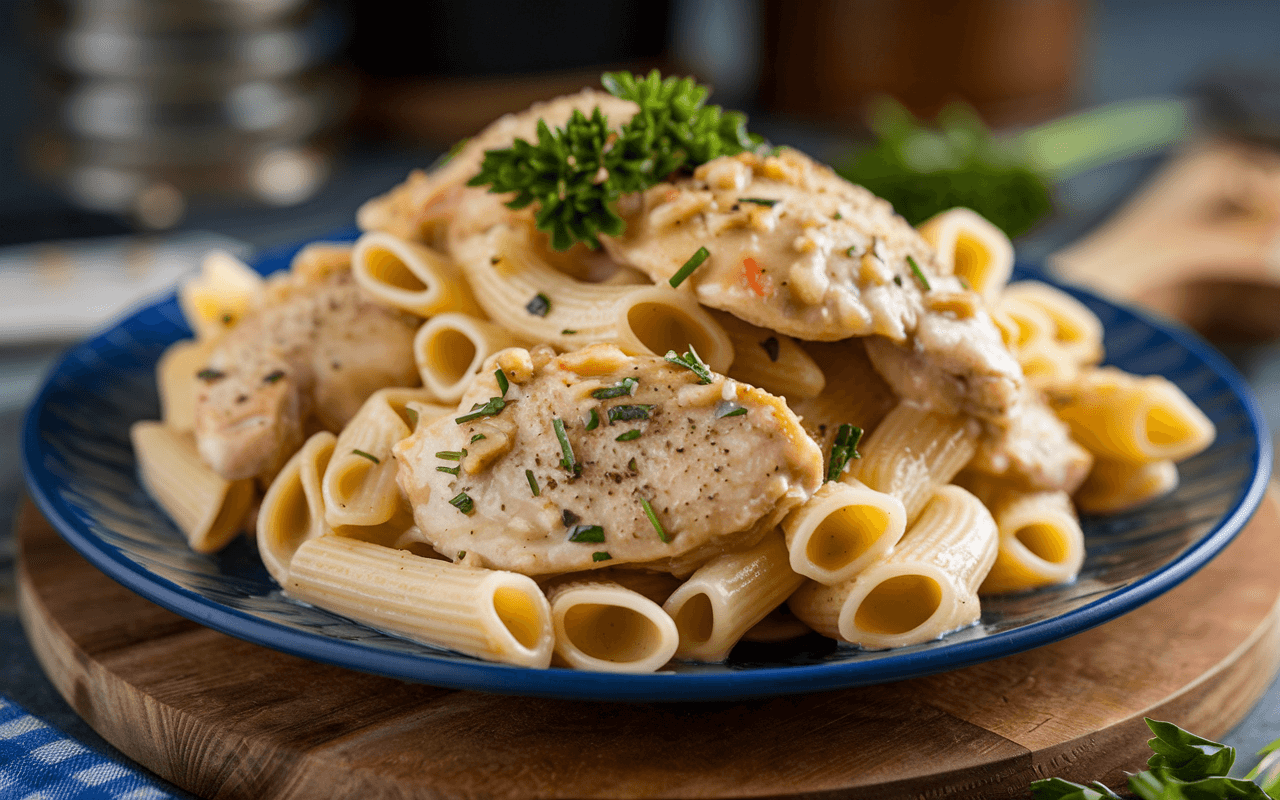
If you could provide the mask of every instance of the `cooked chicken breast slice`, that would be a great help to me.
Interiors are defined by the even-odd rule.
[[[278,287],[271,301],[246,317],[222,339],[209,358],[196,399],[195,432],[199,452],[207,464],[228,481],[258,476],[270,479],[303,442],[305,435],[321,428],[337,432],[375,390],[388,386],[419,384],[411,346],[419,319],[371,301],[361,293],[349,272],[342,271],[317,282]]]
[[[621,238],[604,239],[606,248],[619,262],[645,271],[654,281],[670,279],[701,246],[711,253],[686,281],[703,304],[721,309],[747,321],[800,339],[828,341],[875,334],[884,344],[872,352],[879,370],[899,394],[945,413],[965,412],[996,421],[1012,415],[1024,378],[978,297],[944,272],[931,246],[885,202],[793,149],[772,157],[748,153],[717,159],[699,167],[691,177],[654,187],[635,200],[627,215],[627,229]]]
[[[1068,426],[1057,417],[1045,401],[1036,394],[1030,392],[1022,399],[1020,415],[1006,427],[988,425],[969,468],[1000,477],[1026,489],[1038,491],[1062,490],[1073,494],[1088,476],[1094,459],[1088,451],[1071,438]]]
[[[539,575],[632,564],[688,575],[703,560],[723,550],[750,546],[820,486],[823,456],[781,399],[716,374],[704,385],[693,371],[653,356],[628,356],[612,345],[596,345],[558,356],[547,346],[506,350],[492,357],[454,415],[423,426],[395,448],[400,486],[412,503],[415,520],[425,539],[446,556],[478,555],[486,566]],[[511,384],[499,411],[490,399],[502,395],[493,372],[500,367]],[[642,501],[647,501],[663,532],[649,519]],[[491,403],[477,414],[470,409],[476,404]],[[563,425],[564,443],[557,434],[557,420]]]

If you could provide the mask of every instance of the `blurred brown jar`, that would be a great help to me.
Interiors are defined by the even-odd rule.
[[[1027,123],[1049,117],[1067,107],[1079,52],[1086,5],[1080,0],[765,0],[761,101],[768,110],[835,122],[858,122],[868,97],[887,93],[899,99],[919,117],[931,119],[948,100],[967,99],[991,125]]]

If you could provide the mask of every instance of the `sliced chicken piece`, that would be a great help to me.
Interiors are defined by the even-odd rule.
[[[485,566],[538,575],[631,565],[686,575],[711,554],[751,546],[820,486],[823,456],[782,399],[716,374],[704,385],[694,371],[654,356],[628,356],[614,346],[600,344],[558,356],[547,346],[507,350],[492,357],[453,415],[424,426],[395,447],[400,486],[411,501],[417,526],[438,552],[471,560],[477,555]],[[510,384],[504,401],[494,374],[500,366]]]
[[[1094,460],[1089,452],[1071,438],[1068,427],[1037,394],[1029,393],[1022,399],[1020,415],[1006,427],[988,425],[975,456],[969,465],[970,469],[997,476],[1029,490],[1041,491],[1058,490],[1073,494],[1088,476]]]
[[[411,386],[420,383],[411,347],[419,319],[375,303],[363,296],[348,271],[342,271],[312,283],[275,282],[270,302],[247,316],[219,342],[200,374],[202,385],[196,399],[195,430],[199,452],[207,464],[227,480],[273,476],[302,443],[306,435],[319,429],[340,430],[372,392],[387,386]]]
[[[827,341],[874,334],[884,338],[872,354],[883,375],[899,394],[948,414],[962,411],[997,421],[1013,415],[1024,377],[978,297],[944,271],[930,245],[885,202],[796,151],[786,150],[773,157],[748,153],[717,159],[698,168],[693,176],[653,187],[626,209],[627,229],[621,237],[604,240],[606,248],[620,263],[640,269],[656,281],[669,279],[702,246],[711,254],[686,281],[701,302],[752,323],[802,339]]]

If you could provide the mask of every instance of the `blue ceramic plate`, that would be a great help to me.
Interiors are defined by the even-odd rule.
[[[1219,552],[1244,525],[1262,498],[1272,459],[1259,406],[1234,368],[1194,335],[1073,290],[1104,321],[1109,362],[1132,372],[1163,374],[1178,384],[1217,425],[1217,440],[1210,449],[1181,465],[1182,483],[1175,493],[1136,512],[1084,520],[1088,556],[1077,582],[1019,595],[984,599],[981,624],[931,643],[891,651],[861,652],[812,635],[785,646],[740,645],[724,665],[679,665],[661,674],[615,675],[497,665],[387,636],[321,610],[285,600],[260,563],[251,542],[242,538],[215,557],[191,553],[177,529],[139,486],[127,431],[132,421],[159,417],[153,370],[164,347],[190,334],[173,297],[130,316],[106,332],[70,350],[56,366],[28,414],[23,433],[24,468],[31,493],[47,518],[82,555],[117,581],[170,610],[228,634],[289,653],[358,670],[442,686],[515,694],[599,700],[716,700],[813,691],[885,682],[959,667],[1019,652],[1075,634],[1140,606],[1181,582]],[[286,266],[292,250],[272,253],[258,264],[265,273]]]

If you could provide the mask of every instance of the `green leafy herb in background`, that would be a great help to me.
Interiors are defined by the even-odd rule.
[[[576,110],[564,128],[552,129],[540,119],[536,144],[518,138],[511,147],[487,151],[479,173],[467,185],[488,187],[492,193],[517,193],[507,205],[516,210],[536,203],[536,227],[550,234],[553,247],[562,251],[581,241],[594,248],[599,246],[598,234],[619,235],[625,225],[613,206],[622,194],[646,190],[675,173],[725,155],[733,155],[762,144],[763,139],[747,134],[745,115],[705,103],[709,90],[689,78],[662,77],[655,69],[644,79],[627,72],[605,73],[601,82],[612,95],[637,103],[640,111],[624,125],[614,126],[598,108],[588,116]]]
[[[1280,800],[1280,779],[1264,780],[1262,786],[1253,781],[1259,771],[1256,767],[1244,780],[1226,777],[1237,755],[1231,747],[1196,736],[1171,723],[1147,719],[1146,723],[1155,736],[1147,742],[1153,753],[1147,763],[1149,769],[1130,776],[1127,783],[1130,793],[1147,800]],[[1033,800],[1102,800],[1121,797],[1101,783],[1079,784],[1057,778],[1032,782],[1031,787]],[[1264,755],[1280,748],[1280,739],[1259,753]]]
[[[835,166],[841,175],[891,202],[895,211],[915,226],[943,210],[959,206],[971,208],[1013,237],[1027,231],[1052,211],[1047,179],[1022,162],[1020,147],[994,138],[972,108],[961,104],[948,105],[931,126],[920,123],[899,103],[883,99],[872,112],[870,124],[879,141]]]

